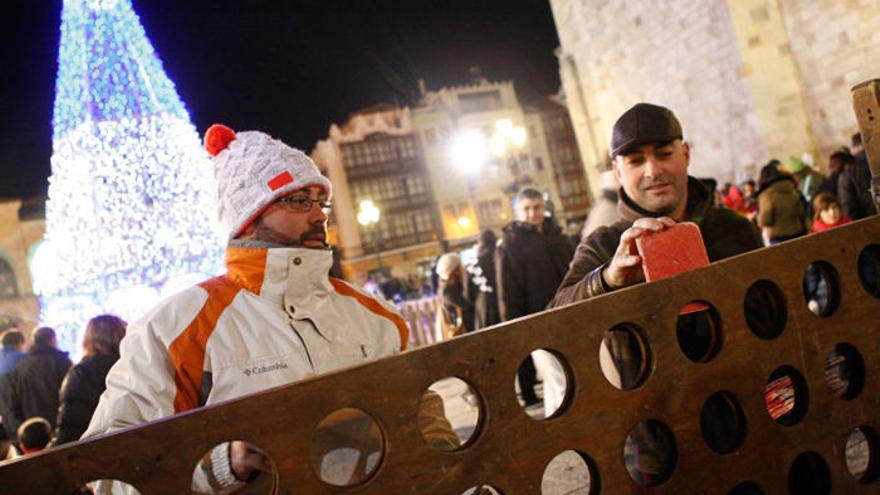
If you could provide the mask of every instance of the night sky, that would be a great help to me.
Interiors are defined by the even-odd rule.
[[[419,78],[425,78],[429,90],[469,82],[468,68],[478,66],[489,80],[512,79],[522,100],[554,93],[559,87],[558,66],[553,50],[559,44],[548,0],[385,0],[229,1],[133,0],[133,6],[200,133],[212,123],[223,122],[238,130],[259,129],[309,153],[317,140],[325,138],[331,122],[342,122],[352,112],[380,102],[413,103]],[[62,1],[58,0],[2,0],[0,8],[0,198],[46,195],[51,153],[51,126]]]

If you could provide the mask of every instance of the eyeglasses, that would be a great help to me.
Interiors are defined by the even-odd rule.
[[[285,196],[276,200],[276,203],[280,203],[289,208],[293,211],[306,213],[311,211],[314,204],[318,204],[323,213],[329,215],[332,207],[332,201],[322,201],[318,199],[313,199],[303,196]]]

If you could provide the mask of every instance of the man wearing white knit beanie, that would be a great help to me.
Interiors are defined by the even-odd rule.
[[[263,133],[254,131],[237,132],[216,124],[206,132],[205,147],[212,156],[218,191],[219,216],[230,235],[226,256],[227,274],[207,280],[167,299],[130,326],[121,346],[121,358],[107,376],[107,386],[84,438],[302,380],[307,377],[400,352],[407,346],[408,327],[394,307],[342,280],[327,276],[333,260],[325,235],[333,187],[307,155]],[[219,445],[206,455],[195,471],[192,488],[195,493],[229,493],[249,484],[271,483],[269,459],[253,445],[218,440]],[[97,493],[120,493],[120,487],[99,483]]]

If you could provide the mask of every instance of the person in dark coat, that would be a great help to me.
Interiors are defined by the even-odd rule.
[[[841,205],[843,214],[855,220],[867,217],[877,213],[873,200],[869,191],[872,176],[866,153],[862,146],[861,134],[857,133],[852,136],[852,147],[855,158],[855,163],[845,168],[841,174],[838,185],[837,197]]]
[[[555,307],[590,298],[645,281],[640,257],[636,255],[635,239],[649,232],[664,230],[681,221],[695,222],[699,226],[710,261],[715,261],[763,247],[758,231],[750,221],[732,211],[712,205],[714,193],[697,179],[688,175],[689,147],[682,139],[682,129],[675,115],[667,108],[641,102],[623,114],[614,125],[611,152],[614,170],[621,184],[618,207],[624,220],[607,227],[598,229],[578,246],[574,259],[550,307]],[[764,167],[778,169],[779,161],[773,160]]]
[[[574,259],[551,305],[555,307],[594,297],[643,282],[644,276],[641,257],[637,255],[636,240],[649,233],[664,231],[679,222],[689,221],[698,224],[710,260],[715,261],[759,248],[762,244],[756,228],[748,219],[728,209],[712,206],[714,193],[697,179],[688,175],[689,145],[684,141],[681,125],[671,110],[657,105],[640,102],[623,114],[613,126],[610,152],[614,170],[621,184],[619,209],[624,220],[596,230],[578,246]],[[633,436],[653,440],[645,443],[639,442],[628,450],[625,460],[627,468],[638,466],[644,476],[656,476],[662,474],[657,468],[670,460],[653,446],[659,444],[657,432],[649,423],[642,423],[633,430]],[[606,357],[600,352],[599,365],[607,378],[620,389],[633,372],[625,350],[631,347],[627,339],[617,338],[609,332],[605,338],[608,342]]]
[[[19,425],[12,408],[14,394],[10,376],[12,371],[19,362],[27,356],[24,352],[25,340],[24,336],[17,328],[6,329],[2,334],[2,350],[0,350],[0,415],[3,421],[3,428],[6,438],[11,442],[15,442]],[[0,460],[2,460],[2,451],[0,451]]]
[[[477,242],[477,255],[473,262],[467,265],[465,274],[466,282],[464,286],[466,292],[465,297],[474,304],[474,329],[481,329],[501,322],[498,305],[495,264],[494,260],[495,254],[496,237],[492,229],[486,229],[481,232]]]
[[[126,332],[127,323],[114,315],[105,314],[93,318],[88,322],[83,342],[84,356],[80,362],[70,369],[62,384],[60,392],[60,404],[57,414],[55,438],[58,445],[78,440],[87,428],[101,396],[106,387],[105,379],[110,369],[119,358],[119,345]]]
[[[58,349],[55,331],[48,327],[40,327],[34,332],[33,343],[26,357],[18,363],[10,376],[13,388],[13,413],[20,424],[31,417],[41,417],[49,421],[53,428],[59,402],[59,389],[66,374],[72,364],[66,353]]]
[[[849,153],[845,151],[836,151],[829,156],[828,163],[829,175],[827,180],[817,189],[816,196],[823,193],[828,193],[835,197],[838,195],[838,188],[841,174],[847,167],[851,167],[855,162],[855,158]]]
[[[538,190],[526,188],[517,195],[516,208],[517,220],[504,227],[496,251],[496,274],[500,315],[503,322],[545,310],[568,269],[574,250],[570,240],[551,219],[545,217],[545,201]],[[533,356],[527,356],[518,371],[521,397],[527,407],[541,403],[533,389],[537,381]],[[548,368],[546,374],[556,371]],[[547,386],[545,378],[545,397]]]

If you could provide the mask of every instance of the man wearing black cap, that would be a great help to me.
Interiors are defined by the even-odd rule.
[[[712,206],[713,193],[687,173],[689,162],[689,146],[684,142],[681,124],[668,108],[641,102],[623,114],[614,125],[610,149],[614,172],[620,183],[618,209],[623,219],[612,225],[599,228],[580,243],[573,260],[550,306],[554,307],[589,298],[643,281],[644,277],[635,241],[646,232],[663,230],[681,221],[691,221],[699,225],[710,260],[714,261],[762,247],[758,230],[748,220],[729,210]]]

